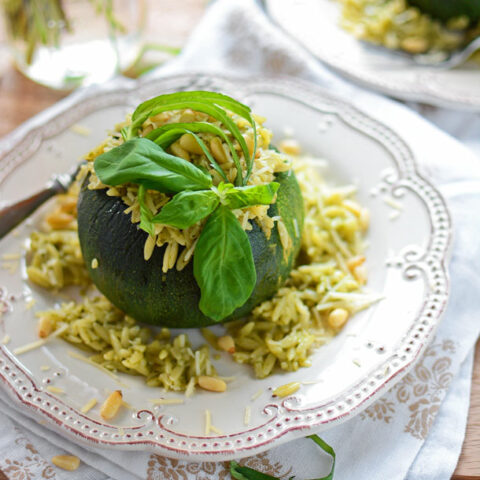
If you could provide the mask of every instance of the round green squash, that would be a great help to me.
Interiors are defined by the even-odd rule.
[[[456,17],[465,16],[469,18],[472,23],[480,20],[480,0],[408,0],[408,3],[413,6],[417,7],[424,13],[426,13],[444,22]]]
[[[120,197],[106,196],[106,190],[89,190],[84,182],[78,201],[78,231],[83,257],[91,278],[99,290],[117,307],[137,320],[146,323],[174,328],[202,327],[216,323],[199,310],[200,290],[193,274],[193,260],[181,272],[173,268],[166,273],[162,272],[163,258],[166,247],[156,247],[150,259],[144,261],[144,245],[148,234],[131,222],[131,216],[123,213],[126,207]],[[273,296],[288,277],[300,248],[300,237],[296,234],[302,230],[304,216],[302,196],[294,172],[278,173],[275,180],[280,183],[276,203],[270,206],[268,212],[271,217],[280,215],[293,241],[293,246],[288,253],[283,251],[276,224],[268,240],[256,222],[252,221],[252,230],[247,233],[251,245],[257,276],[256,284],[252,294],[245,304],[236,310],[222,322],[239,318],[246,315],[259,303]],[[93,259],[98,259],[98,267],[94,269],[90,266]],[[296,230],[294,218],[298,224]]]

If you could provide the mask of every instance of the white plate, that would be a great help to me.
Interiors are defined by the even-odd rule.
[[[193,460],[223,460],[255,454],[286,441],[331,427],[359,413],[403,376],[431,340],[448,297],[447,257],[451,234],[450,218],[444,201],[436,190],[418,174],[410,149],[394,132],[345,103],[308,84],[278,79],[238,81],[198,74],[164,78],[138,83],[125,80],[74,94],[24,125],[0,145],[0,189],[2,201],[19,199],[43,185],[52,173],[68,170],[74,161],[104,138],[106,130],[141,100],[156,94],[186,89],[208,89],[221,91],[249,103],[257,113],[265,115],[278,140],[288,126],[306,150],[331,162],[326,175],[331,182],[342,184],[354,182],[359,186],[358,199],[372,212],[368,254],[369,287],[383,295],[384,300],[354,317],[331,343],[319,349],[312,357],[313,366],[293,373],[278,373],[265,380],[254,379],[250,368],[233,363],[226,354],[216,365],[221,375],[235,375],[225,394],[200,392],[181,405],[153,408],[148,399],[160,397],[161,391],[146,387],[141,378],[122,376],[124,399],[135,407],[133,412],[127,410],[110,426],[101,421],[97,408],[85,415],[78,411],[92,397],[105,398],[105,391],[119,388],[117,383],[97,369],[68,356],[73,347],[57,339],[42,348],[14,357],[11,350],[36,339],[34,311],[50,307],[58,299],[22,280],[23,270],[11,274],[4,270],[0,271],[3,301],[9,312],[3,315],[0,338],[7,332],[12,341],[0,350],[0,383],[24,412],[74,441],[128,450],[151,450],[168,456]],[[40,211],[19,229],[19,235],[11,234],[0,242],[0,254],[20,252],[20,244],[44,212]],[[272,388],[292,381],[315,382],[304,385],[294,397],[282,399],[272,397]],[[224,435],[204,437],[204,408],[211,409],[213,423]],[[77,123],[92,130],[88,138],[72,132],[68,127]],[[44,389],[48,385],[64,388],[66,394],[56,396]],[[403,210],[398,212],[384,201],[387,196],[402,205]],[[25,299],[31,294],[37,301],[33,309],[25,310]],[[251,406],[251,423],[244,426],[244,408]],[[197,332],[190,332],[195,344],[202,341]],[[41,371],[41,365],[52,365],[51,371]]]
[[[473,65],[463,65],[451,70],[413,64],[406,56],[380,47],[375,47],[359,41],[340,27],[338,21],[340,10],[340,4],[333,0],[263,0],[272,19],[322,61],[350,79],[365,86],[400,99],[418,101],[448,108],[480,111],[480,67]]]

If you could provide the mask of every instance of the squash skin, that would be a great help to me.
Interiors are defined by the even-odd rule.
[[[480,0],[408,0],[408,3],[413,6],[418,7],[423,13],[427,13],[433,17],[445,22],[452,18],[463,16],[467,16],[472,23],[480,20]]]
[[[86,181],[82,187],[78,203],[78,231],[83,257],[92,280],[100,291],[117,307],[140,322],[173,328],[197,328],[217,323],[199,311],[200,290],[194,278],[192,260],[180,273],[175,267],[166,273],[162,273],[163,257],[166,247],[155,247],[150,259],[145,262],[143,254],[147,233],[131,222],[130,216],[123,213],[126,207],[120,197],[108,197],[105,190],[88,190]],[[280,183],[276,203],[269,207],[269,216],[281,215],[294,244],[288,255],[284,255],[276,224],[268,241],[256,221],[252,221],[252,230],[246,232],[251,245],[257,275],[257,282],[250,299],[220,323],[246,316],[256,305],[272,296],[288,277],[300,248],[300,238],[296,236],[293,221],[296,217],[300,233],[303,225],[303,199],[294,172],[278,173],[275,180]],[[91,263],[95,257],[98,261],[98,267],[92,270]]]

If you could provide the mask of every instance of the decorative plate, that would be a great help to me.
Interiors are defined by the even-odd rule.
[[[331,0],[264,0],[263,3],[272,19],[322,61],[350,79],[365,86],[400,99],[411,101],[418,101],[448,108],[480,111],[480,67],[473,65],[463,65],[451,70],[434,67],[415,65],[407,56],[359,41],[340,27],[338,22],[340,11],[338,2]]]
[[[197,74],[142,81],[117,80],[108,85],[77,92],[20,127],[0,144],[0,191],[2,201],[14,201],[42,187],[52,173],[68,171],[75,160],[105,138],[106,130],[146,97],[184,89],[212,89],[235,96],[266,117],[278,140],[288,127],[306,151],[330,161],[324,174],[331,183],[357,183],[359,200],[372,212],[368,251],[369,287],[385,298],[367,310],[355,315],[339,335],[312,356],[312,366],[292,373],[278,373],[264,380],[255,379],[248,367],[236,364],[225,356],[215,363],[221,375],[234,376],[225,395],[200,391],[180,405],[152,406],[148,399],[158,398],[162,392],[145,386],[141,378],[121,376],[123,397],[134,409],[125,409],[112,425],[103,422],[96,407],[84,415],[79,409],[93,397],[104,399],[107,391],[119,388],[117,381],[96,368],[68,355],[74,347],[56,338],[43,347],[14,357],[13,349],[36,340],[34,311],[50,307],[59,300],[25,281],[25,256],[18,261],[4,257],[0,275],[2,316],[0,339],[6,334],[12,339],[0,348],[0,385],[24,412],[73,441],[127,450],[149,450],[171,457],[195,460],[225,460],[255,454],[289,440],[332,427],[358,414],[402,377],[422,353],[433,336],[446,303],[449,289],[446,267],[451,231],[449,212],[440,194],[418,172],[410,149],[393,131],[342,101],[309,84],[279,78],[254,81],[234,80]],[[25,238],[49,205],[45,206],[0,242],[0,255],[21,253]],[[272,388],[294,381],[303,382],[301,389],[289,398],[279,399],[272,396]],[[223,434],[204,436],[204,409],[212,411],[212,422]],[[189,331],[193,344],[202,342],[196,331]],[[252,410],[249,424],[244,424],[246,405]],[[66,391],[61,395],[50,392],[49,385]]]

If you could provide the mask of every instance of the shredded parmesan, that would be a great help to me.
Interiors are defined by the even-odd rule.
[[[82,361],[97,368],[108,375],[116,381],[121,385],[130,388],[126,385],[122,384],[122,382],[120,382],[120,378],[115,374],[101,365],[93,361],[89,358],[77,353],[72,351],[68,351],[67,354],[71,357]]]
[[[80,411],[83,413],[86,413],[92,409],[98,402],[96,398],[91,398],[93,399],[89,400],[83,407],[82,406]]]
[[[36,303],[36,299],[32,298],[26,302],[25,305],[25,310],[30,310]]]
[[[258,390],[253,396],[252,394],[251,401],[255,401],[256,400],[262,395],[263,391],[261,388],[260,390]]]
[[[248,406],[245,407],[244,421],[244,425],[247,426],[250,424],[251,416],[251,408]]]
[[[167,399],[161,398],[163,399],[149,399],[149,402],[153,403],[155,405],[170,405],[183,404],[184,400],[180,398],[171,398]]]
[[[21,254],[19,253],[6,253],[2,255],[2,259],[5,260],[18,260],[21,258]]]
[[[10,335],[6,334],[3,338],[2,340],[2,344],[6,345],[10,342],[11,338]]]
[[[50,366],[46,365],[42,365],[44,366],[40,366],[40,370],[42,371],[46,371],[50,370]]]
[[[48,386],[47,388],[46,386],[46,390],[52,393],[60,394],[64,394],[65,392],[66,391],[61,388],[52,386]]]
[[[209,410],[207,408],[204,413],[205,417],[205,429],[204,431],[205,435],[209,435],[211,427],[211,414]]]
[[[403,210],[403,205],[399,202],[397,201],[393,198],[389,196],[384,196],[383,199],[385,203],[386,204],[391,207],[395,209],[400,211]]]
[[[31,343],[17,348],[13,350],[14,355],[19,355],[35,349],[40,347],[48,343],[51,339],[56,337],[60,335],[66,331],[69,325],[64,325],[56,330],[49,336],[44,339],[38,340]]]
[[[75,124],[70,127],[70,129],[71,131],[79,135],[84,136],[88,136],[91,134],[91,130],[88,128],[82,125],[78,124]]]

